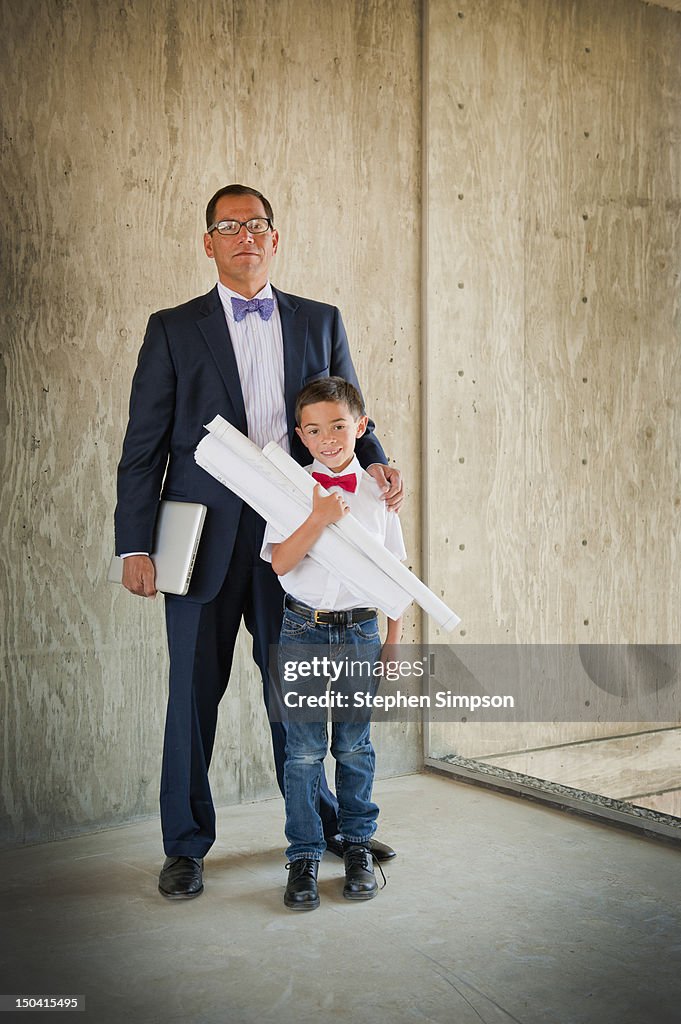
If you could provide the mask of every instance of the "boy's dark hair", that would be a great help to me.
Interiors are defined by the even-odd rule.
[[[268,217],[272,226],[274,221],[272,208],[270,203],[262,193],[248,186],[237,184],[231,184],[220,189],[215,193],[208,203],[206,213],[206,227],[210,228],[214,220],[216,206],[220,198],[226,195],[250,195],[260,199],[264,207],[266,216]]]
[[[297,397],[295,411],[296,422],[299,427],[301,423],[302,411],[306,406],[320,402],[340,402],[346,404],[353,418],[358,419],[365,415],[365,411],[362,397],[357,389],[349,382],[339,377],[330,376],[313,381],[302,389]]]

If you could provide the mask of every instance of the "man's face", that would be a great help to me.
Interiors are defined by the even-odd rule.
[[[325,401],[304,406],[301,415],[301,423],[296,432],[312,456],[332,471],[338,473],[345,469],[353,459],[356,439],[364,434],[369,420],[364,415],[356,421],[345,402]]]
[[[265,234],[251,235],[243,225],[237,235],[221,235],[217,230],[204,234],[204,246],[207,255],[215,261],[220,281],[227,287],[247,298],[251,298],[268,282],[269,268],[278,245],[278,231],[269,229]],[[256,217],[267,217],[261,199],[248,195],[228,195],[221,197],[216,206],[214,222],[222,220],[236,220],[244,222]]]

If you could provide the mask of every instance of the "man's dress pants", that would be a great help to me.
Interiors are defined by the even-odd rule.
[[[229,570],[220,592],[212,602],[200,604],[170,595],[165,597],[166,620],[170,661],[170,676],[161,783],[161,821],[166,856],[204,857],[215,840],[215,813],[208,776],[215,736],[219,703],[228,684],[236,638],[242,617],[253,639],[253,657],[261,672],[265,707],[269,704],[270,646],[278,644],[282,618],[284,593],[270,564],[260,558],[265,523],[251,508],[244,503]],[[320,794],[320,813],[327,837],[337,834],[337,803],[324,779]],[[280,722],[270,722],[277,779],[282,793],[287,725]]]

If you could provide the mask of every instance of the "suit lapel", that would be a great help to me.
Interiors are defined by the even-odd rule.
[[[235,413],[234,425],[244,433],[247,433],[247,420],[236,360],[223,308],[216,287],[206,297],[197,325],[203,336],[217,366],[226,388]]]
[[[299,305],[292,296],[273,288],[277,301],[282,329],[284,360],[284,381],[288,431],[290,437],[294,436],[295,426],[295,399],[302,386],[308,334],[308,318],[301,310]]]

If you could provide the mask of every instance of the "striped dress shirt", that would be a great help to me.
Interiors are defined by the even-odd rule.
[[[264,321],[257,312],[248,314],[239,323],[234,320],[231,298],[246,298],[218,281],[218,289],[235,355],[246,412],[249,438],[261,448],[272,440],[290,454],[284,392],[284,361],[282,328],[277,303],[269,282],[257,293],[256,298],[270,298],[274,300],[273,314],[268,321]]]

